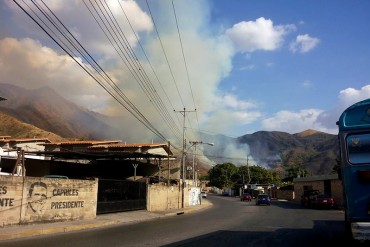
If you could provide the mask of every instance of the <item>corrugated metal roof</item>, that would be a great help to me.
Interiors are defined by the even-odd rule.
[[[13,138],[11,139],[1,139],[0,142],[45,142],[50,143],[50,140],[46,138]]]
[[[110,144],[119,143],[122,141],[118,140],[87,140],[83,141],[75,141],[59,142],[45,143],[44,145],[52,146],[53,145],[59,146],[66,145],[64,146],[83,145],[95,145]]]
[[[170,156],[174,156],[167,143],[136,143],[128,144],[120,143],[120,140],[88,140],[78,141],[56,142],[50,142],[50,140],[46,138],[20,138],[16,139],[8,139],[0,140],[0,143],[11,142],[21,142],[34,141],[45,142],[37,145],[46,146],[68,146],[73,148],[73,146],[87,146],[85,150],[73,151],[68,150],[58,151],[46,151],[28,152],[29,154],[38,155],[47,155],[57,157],[72,158],[97,158],[97,156],[105,156],[108,158],[116,157],[117,158],[161,158]],[[163,148],[164,152],[158,152],[153,149]],[[107,149],[103,151],[102,149]]]
[[[162,148],[166,151],[168,155],[172,156],[173,154],[170,150],[167,143],[136,143],[128,144],[119,143],[115,144],[105,145],[101,145],[91,146],[87,148],[90,150],[109,149],[109,151],[125,151],[125,150],[134,148],[141,149],[147,149],[149,150],[155,148]]]
[[[29,151],[25,152],[25,154],[32,155],[44,155],[56,158],[69,159],[93,159],[91,160],[98,159],[121,159],[144,158],[148,159],[153,158],[167,158],[168,156],[166,155],[146,153],[135,152],[115,151],[95,151],[89,150],[91,151],[81,151],[77,152],[69,151],[37,151],[33,152]]]
[[[119,143],[115,144],[105,145],[100,145],[89,147],[93,149],[96,148],[113,148],[117,147],[128,148],[132,147],[136,148],[147,147],[160,147],[167,146],[167,144],[161,143],[142,143],[140,144],[136,143],[130,144]]]

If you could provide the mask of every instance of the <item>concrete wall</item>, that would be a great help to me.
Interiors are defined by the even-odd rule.
[[[7,176],[0,176],[0,227],[8,225],[17,224],[20,222],[20,216],[22,207],[23,199],[22,194],[23,196],[23,177]]]
[[[331,182],[332,196],[336,202],[337,206],[342,207],[343,207],[344,203],[343,194],[342,181],[338,179],[336,180],[332,180]]]
[[[181,171],[181,162],[177,159],[172,159],[174,158],[168,159],[165,158],[161,160],[160,166],[160,170],[159,170],[152,175],[159,176],[160,176],[166,179],[173,179],[178,180],[180,179]]]
[[[285,200],[292,201],[295,199],[295,192],[291,190],[277,190],[273,191],[276,193],[276,198]]]
[[[33,177],[0,176],[0,226],[19,224],[24,224],[36,222],[51,222],[81,219],[92,219],[96,217],[97,199],[98,180],[53,179],[49,178]]]
[[[181,185],[174,186],[168,186],[165,184],[148,184],[147,197],[147,211],[162,211],[172,209],[182,208],[182,190]],[[200,204],[199,198],[200,188],[194,188],[187,185],[184,189],[184,207],[188,207],[196,203]]]

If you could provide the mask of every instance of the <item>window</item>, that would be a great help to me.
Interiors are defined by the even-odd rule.
[[[348,153],[348,159],[350,163],[355,164],[369,163],[370,161],[370,134],[357,134],[355,135],[349,135],[346,140],[347,147]]]

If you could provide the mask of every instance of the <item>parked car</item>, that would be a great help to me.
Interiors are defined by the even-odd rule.
[[[320,193],[319,190],[315,190],[311,189],[312,190],[305,190],[303,195],[301,197],[301,206],[306,207],[311,207],[311,205],[312,201],[316,198],[319,193]]]
[[[311,202],[311,207],[314,208],[335,208],[336,206],[334,198],[326,194],[318,194]]]
[[[244,193],[243,195],[242,193],[241,200],[242,201],[251,201],[252,200],[252,196],[248,193]]]
[[[256,198],[256,205],[271,205],[271,200],[269,195],[265,194],[259,194]]]
[[[207,198],[207,194],[206,191],[202,191],[201,194],[202,199],[203,198]]]

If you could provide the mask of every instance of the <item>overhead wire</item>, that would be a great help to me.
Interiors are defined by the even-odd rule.
[[[137,35],[137,34],[132,25],[126,13],[126,12],[122,6],[122,5],[120,0],[117,0],[120,7],[131,29],[144,55],[151,69],[151,70],[155,77],[162,90],[165,95],[168,102],[171,106],[174,111],[175,109],[175,108],[167,93],[162,84],[162,83],[154,69],[153,66],[148,57],[145,50],[142,45],[140,40]],[[177,117],[178,122],[181,123],[181,120]]]
[[[177,90],[178,95],[184,108],[185,108],[185,105],[180,92],[177,84],[174,75],[172,68],[169,62],[167,54],[164,48],[163,43],[160,37],[159,32],[154,20],[153,15],[150,8],[148,1],[149,0],[146,0],[147,8],[148,6],[149,13],[153,21],[154,28],[155,30],[159,41],[162,49],[162,51],[166,60],[167,64],[168,67],[174,83]]]
[[[156,135],[163,140],[167,140],[145,117],[130,101],[116,85],[113,81],[99,65],[91,56],[86,50],[68,30],[68,32],[71,36],[73,38],[86,54],[85,58],[88,57],[92,59],[87,61],[95,70],[99,75],[105,79],[116,93],[118,93],[119,98],[105,85],[100,81],[87,69],[85,65],[81,63],[74,57],[73,57],[69,51],[69,48],[62,45],[63,43],[65,46],[65,43],[58,42],[45,28],[51,29],[44,21],[44,26],[38,21],[24,8],[15,0],[13,0],[42,30],[43,30],[62,50],[63,50],[82,68],[100,85],[118,102],[127,110],[137,119]],[[57,31],[73,45],[70,39],[66,38],[65,33],[63,33],[58,25],[55,25],[56,22],[51,22],[51,23]],[[28,4],[23,2],[36,16],[40,20],[42,19],[32,9]],[[45,15],[45,8],[44,11],[40,11],[47,19],[51,17]],[[39,9],[40,5],[35,4],[35,0],[31,2]],[[48,9],[53,15],[55,17],[54,13],[48,8]],[[62,24],[58,18],[55,19]],[[42,1],[45,6],[47,5]],[[76,43],[73,44],[76,45]]]
[[[140,111],[130,100],[83,46],[45,3],[41,0],[46,9],[42,8],[35,0],[30,0],[41,13],[37,13],[23,0],[23,2],[33,14],[33,16],[18,3],[17,0],[13,0],[42,30],[94,80],[110,95],[121,105],[146,127],[161,139],[167,141],[167,139]],[[132,48],[126,36],[106,1],[94,0],[95,4],[90,0],[90,9],[84,0],[83,1],[85,5],[117,53],[150,101],[169,127],[169,128],[177,138],[181,140],[179,127],[173,120],[146,72]],[[172,68],[170,64],[161,38],[149,5],[148,1],[146,0],[147,6],[166,61],[180,100],[183,106],[185,104],[179,91]],[[193,101],[194,109],[196,110],[194,95],[190,80],[189,72],[187,64],[174,3],[172,0],[172,5],[176,23],[187,79]],[[153,73],[172,107],[174,107],[162,85],[131,24],[125,12],[120,4],[122,10],[151,68]],[[40,16],[44,16],[54,28],[53,30]],[[198,115],[196,111],[196,116],[199,135],[201,136],[199,125]],[[188,118],[190,129],[193,130],[190,119]],[[78,54],[84,59],[80,61],[77,59]],[[86,61],[89,66],[81,61]],[[94,15],[92,9],[94,10]]]
[[[188,67],[187,64],[184,51],[183,44],[181,36],[179,27],[178,20],[175,7],[173,0],[172,1],[172,7],[174,14],[175,21],[180,44],[182,55],[183,60],[187,78],[188,83],[190,90],[190,91],[192,98],[194,109],[196,115],[196,119],[198,124],[198,130],[199,128],[199,124],[198,117],[196,109],[196,103],[195,105],[194,95],[190,80]],[[193,129],[192,126],[191,122],[189,118],[187,118],[191,129]]]
[[[173,120],[169,117],[168,112],[164,112],[163,109],[165,109],[162,102],[160,98],[156,93],[150,81],[148,83],[147,77],[144,70],[141,65],[137,60],[136,56],[131,47],[115,18],[107,5],[101,7],[96,0],[95,2],[97,7],[99,8],[100,12],[95,8],[94,4],[91,4],[92,9],[94,9],[96,16],[92,11],[85,1],[84,2],[85,6],[87,7],[90,13],[93,17],[117,53],[135,79],[150,101],[154,105],[156,109],[162,116],[162,117],[169,126],[169,129],[172,130],[176,127],[173,123]],[[111,15],[107,12],[104,13],[102,7],[105,8],[105,11],[110,11]],[[174,136],[176,133],[179,139],[179,134],[174,132]],[[112,21],[110,22],[108,21],[108,17]],[[124,42],[125,44],[121,43]]]
[[[114,25],[124,42],[127,48],[127,52],[131,54],[131,58],[136,65],[136,68],[141,76],[143,81],[147,87],[145,87],[148,95],[150,95],[150,102],[154,101],[154,103],[159,113],[162,114],[163,119],[167,120],[169,128],[173,130],[174,134],[178,136],[180,132],[176,124],[171,117],[161,98],[158,94],[155,88],[145,70],[141,64],[124,33],[117,20],[113,14],[108,4],[104,0],[106,7],[109,11]],[[136,37],[137,41],[139,41],[134,30],[132,28],[131,23],[129,23],[132,30]],[[128,22],[129,22],[126,14],[124,13]],[[143,49],[142,45],[141,47],[142,51]]]

